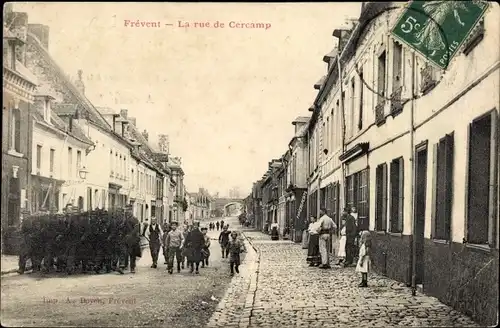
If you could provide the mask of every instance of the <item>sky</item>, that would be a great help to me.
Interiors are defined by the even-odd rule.
[[[245,195],[250,193],[252,184],[266,172],[269,161],[284,154],[294,133],[292,122],[297,116],[309,116],[308,110],[318,92],[312,87],[326,72],[327,68],[322,59],[334,46],[336,41],[332,34],[334,29],[343,26],[347,18],[358,18],[361,3],[223,3],[15,3],[14,10],[29,13],[29,23],[45,24],[50,27],[49,52],[69,75],[76,79],[78,69],[82,69],[87,97],[97,106],[117,106],[128,111],[130,116],[136,117],[138,129],[147,129],[153,142],[158,134],[169,135],[171,154],[182,158],[187,191],[195,191],[202,186],[213,193],[227,194],[230,188],[236,187]],[[229,28],[229,22],[259,23],[270,24],[269,29]],[[132,22],[160,22],[160,27],[125,27],[125,20]],[[210,23],[212,27],[216,21],[225,24],[224,28],[210,28],[191,27],[196,23]],[[147,103],[149,95],[152,103]]]

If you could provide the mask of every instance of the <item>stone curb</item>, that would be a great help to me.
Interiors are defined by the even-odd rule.
[[[253,248],[257,255],[257,258],[255,262],[257,266],[257,269],[254,274],[252,274],[249,288],[247,292],[247,297],[244,308],[244,312],[248,317],[240,320],[240,327],[243,326],[249,327],[251,324],[251,318],[253,314],[253,308],[255,303],[255,299],[258,285],[258,281],[260,269],[260,262],[261,254],[260,250],[256,248],[250,239],[246,235],[243,231],[242,234],[250,245]]]

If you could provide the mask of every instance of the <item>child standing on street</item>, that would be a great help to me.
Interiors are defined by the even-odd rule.
[[[358,262],[356,267],[356,271],[361,273],[362,277],[362,280],[358,287],[367,287],[367,276],[371,266],[371,261],[370,257],[372,245],[370,232],[366,230],[362,231],[360,239],[359,255]]]
[[[210,250],[209,250],[211,243],[210,237],[207,234],[207,228],[205,227],[204,226],[201,230],[203,234],[205,242],[204,246],[202,249],[202,268],[206,267],[205,266],[205,265],[208,266],[209,262]]]
[[[238,274],[239,272],[240,258],[240,253],[245,252],[245,248],[244,244],[242,240],[238,239],[238,234],[236,231],[232,231],[234,232],[231,232],[231,239],[228,244],[228,247],[230,255],[230,264],[231,276],[233,276],[235,270]]]

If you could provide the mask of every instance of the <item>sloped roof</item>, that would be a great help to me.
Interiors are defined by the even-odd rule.
[[[94,144],[85,134],[81,127],[77,124],[73,124],[71,133],[69,130],[69,124],[62,119],[55,113],[51,112],[50,122],[53,127],[81,141],[90,145]],[[43,113],[40,106],[32,106],[35,108],[32,112],[34,120],[38,122],[45,123]]]
[[[17,73],[19,73],[24,78],[28,81],[35,85],[39,84],[38,83],[38,80],[36,76],[27,68],[23,65],[20,61],[16,60],[16,68],[15,66]]]
[[[98,111],[92,104],[75,86],[68,78],[62,69],[51,56],[36,36],[29,32],[27,34],[27,40],[31,45],[35,46],[43,58],[47,60],[52,69],[59,77],[63,82],[64,85],[71,94],[81,102],[82,107],[88,114],[88,119],[92,122],[105,130],[110,131],[111,127]]]

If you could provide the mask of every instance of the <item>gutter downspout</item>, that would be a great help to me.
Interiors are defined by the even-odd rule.
[[[338,77],[340,93],[340,105],[342,121],[342,153],[346,152],[345,151],[346,145],[346,126],[345,111],[345,107],[343,93],[343,82],[342,69],[340,61],[341,57],[339,57],[337,61],[338,69]],[[340,191],[341,193],[341,198],[344,204],[344,208],[347,205],[346,200],[346,193],[347,189],[346,182],[346,171],[345,162],[341,162],[342,172],[342,187]]]
[[[412,295],[415,296],[416,294],[416,260],[417,256],[416,247],[415,233],[416,229],[416,220],[414,210],[414,196],[415,172],[414,149],[414,118],[415,96],[415,92],[416,72],[415,68],[416,60],[415,53],[412,53],[412,90],[410,118],[410,146],[411,144],[410,158],[412,171],[411,186],[411,194],[410,211],[412,219],[412,279],[411,283],[412,289]]]

